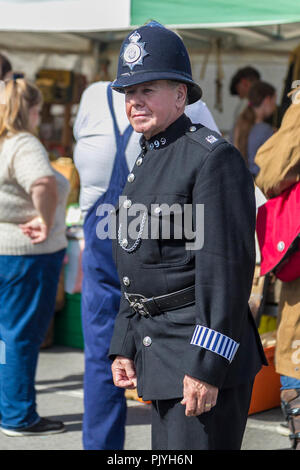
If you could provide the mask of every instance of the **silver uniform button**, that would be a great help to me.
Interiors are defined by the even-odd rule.
[[[161,208],[160,207],[156,207],[154,210],[154,214],[158,215],[159,214],[161,213]]]
[[[124,277],[123,278],[123,283],[125,286],[129,286],[130,284],[130,279],[126,276]]]
[[[149,347],[152,343],[152,339],[148,336],[146,336],[143,340],[143,344],[144,346]]]
[[[132,201],[128,199],[126,199],[123,204],[123,207],[126,208],[130,208],[132,204]]]
[[[280,253],[281,252],[285,249],[285,243],[282,241],[280,241],[277,245],[277,249]]]
[[[190,132],[195,132],[197,130],[196,126],[191,126],[189,129]]]
[[[144,160],[140,157],[139,157],[136,162],[137,167],[138,166],[142,165],[143,161]]]
[[[127,178],[127,181],[131,183],[132,182],[134,181],[135,177],[136,176],[132,173],[130,173]]]

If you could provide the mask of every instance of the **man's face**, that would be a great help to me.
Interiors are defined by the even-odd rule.
[[[148,82],[126,88],[125,93],[126,113],[130,123],[136,132],[143,133],[146,139],[148,139],[157,134],[163,131],[182,114],[184,110],[186,93],[186,85],[181,83],[177,86],[170,85],[166,80],[159,80]]]
[[[248,97],[248,94],[250,89],[254,82],[253,80],[250,80],[246,78],[242,78],[238,83],[236,86],[236,90],[240,99],[243,99]]]

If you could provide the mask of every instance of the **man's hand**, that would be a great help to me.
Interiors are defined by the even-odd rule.
[[[135,367],[133,361],[129,359],[122,356],[116,356],[112,364],[112,371],[114,384],[118,387],[123,388],[132,389],[136,388],[137,383]]]
[[[180,403],[186,406],[185,415],[188,416],[197,416],[205,412],[211,411],[209,410],[216,405],[218,393],[218,388],[215,387],[188,375],[185,375],[183,382],[183,399]]]

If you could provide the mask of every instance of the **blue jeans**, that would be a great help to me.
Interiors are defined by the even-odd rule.
[[[294,389],[300,389],[300,380],[298,379],[286,376],[282,376],[280,377],[282,388],[281,386],[281,390]]]
[[[54,312],[58,282],[65,250],[61,250],[54,253],[42,255],[11,256],[0,255],[0,338],[2,349],[0,369],[0,408],[1,424],[3,428],[13,429],[31,426],[40,419],[36,410],[34,382],[40,346],[43,341],[52,316]]]

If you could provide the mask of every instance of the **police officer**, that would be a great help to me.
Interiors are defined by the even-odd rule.
[[[126,112],[133,129],[141,134],[141,152],[127,180],[122,196],[115,208],[116,236],[113,242],[113,252],[122,286],[121,302],[110,347],[114,384],[124,388],[137,388],[139,396],[152,402],[152,449],[239,449],[245,428],[253,381],[265,360],[259,337],[248,306],[255,261],[255,203],[253,182],[239,152],[216,133],[199,124],[193,124],[184,113],[186,101],[191,104],[201,97],[202,91],[192,78],[189,57],[182,40],[173,32],[153,21],[129,34],[123,43],[120,54],[117,79],[112,84],[114,89],[125,94]]]
[[[125,184],[128,173],[134,162],[139,143],[139,136],[134,132],[126,117],[122,96],[111,89],[110,82],[97,82],[89,86],[83,94],[74,127],[74,134],[77,142],[74,151],[74,161],[80,176],[80,205],[84,218],[84,232],[85,246],[82,259],[83,281],[82,286],[81,307],[85,352],[84,389],[83,444],[85,450],[123,450],[125,435],[126,411],[126,401],[123,390],[114,386],[111,374],[111,363],[107,356],[115,319],[119,308],[120,296],[120,285],[117,272],[111,255],[111,240],[107,239],[99,240],[97,236],[97,227],[103,217],[96,211],[100,205],[115,204]]]

